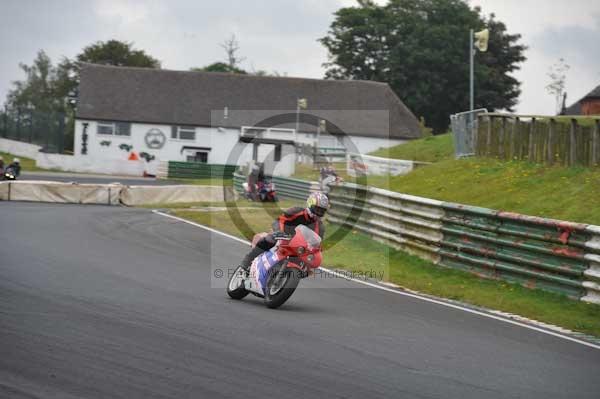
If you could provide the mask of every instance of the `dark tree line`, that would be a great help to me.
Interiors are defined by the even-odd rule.
[[[336,12],[328,34],[319,41],[329,50],[326,78],[374,80],[387,82],[408,107],[419,117],[424,117],[428,126],[432,127],[436,133],[445,132],[449,126],[449,114],[469,110],[469,65],[468,61],[469,29],[480,30],[487,27],[490,32],[488,52],[476,54],[475,78],[476,82],[475,101],[476,108],[501,109],[511,110],[516,105],[520,90],[520,84],[510,73],[516,71],[525,59],[523,54],[526,47],[518,43],[521,35],[508,33],[504,24],[493,16],[483,16],[479,8],[472,9],[463,0],[391,0],[381,7],[370,0],[359,0],[357,7],[345,7]]]

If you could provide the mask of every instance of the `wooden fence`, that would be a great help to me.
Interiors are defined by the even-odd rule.
[[[551,117],[547,116],[519,115],[492,113],[487,113],[478,116],[478,128],[475,135],[475,151],[478,156],[486,156],[509,160],[526,160],[538,163],[568,165],[597,166],[600,162],[600,116],[588,116],[584,117],[564,116]]]

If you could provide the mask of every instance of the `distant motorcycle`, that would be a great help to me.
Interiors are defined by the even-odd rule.
[[[331,185],[336,185],[343,181],[343,178],[340,177],[336,175],[330,175],[320,180],[320,186],[321,192],[325,193],[328,197],[331,190]]]
[[[321,239],[319,235],[305,225],[298,225],[295,230],[295,235],[291,237],[282,235],[273,237],[277,240],[276,246],[269,251],[264,252],[253,260],[249,271],[244,271],[240,265],[230,277],[227,288],[227,293],[231,298],[239,300],[251,293],[256,296],[263,298],[266,306],[270,308],[277,308],[287,301],[299,284],[300,279],[310,276],[314,269],[318,268],[322,262]],[[253,241],[253,247],[259,239],[257,235]]]
[[[262,181],[254,185],[254,190],[250,190],[250,186],[246,181],[242,184],[244,192],[244,198],[252,201],[271,202],[278,202],[277,192],[276,194],[275,184],[269,181]]]
[[[16,180],[16,171],[14,167],[13,166],[9,166],[5,168],[2,174],[4,180]]]

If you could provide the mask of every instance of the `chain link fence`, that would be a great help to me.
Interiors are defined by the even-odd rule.
[[[0,137],[13,140],[35,144],[41,146],[44,152],[57,153],[63,153],[65,149],[70,147],[67,142],[67,124],[65,114],[60,112],[44,112],[28,110],[12,109],[5,109],[0,112]]]
[[[475,143],[478,119],[477,115],[481,113],[487,113],[487,109],[483,108],[475,110],[458,113],[450,116],[451,122],[451,126],[454,139],[455,154],[456,158],[472,156],[475,154],[476,143]]]

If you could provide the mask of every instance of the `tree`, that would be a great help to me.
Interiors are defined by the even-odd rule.
[[[237,55],[240,47],[238,41],[233,33],[230,38],[225,40],[225,41],[219,45],[226,51],[226,58],[225,62],[219,61],[200,68],[196,67],[189,69],[193,71],[216,72],[229,73],[248,74],[248,72],[241,68],[241,64],[245,59],[245,57],[241,57]]]
[[[12,126],[20,126],[17,131],[27,128],[29,132],[26,137],[30,140],[39,140],[36,142],[55,146],[62,150],[62,143],[66,143],[67,149],[72,149],[73,133],[73,111],[64,101],[70,86],[65,80],[64,74],[65,70],[62,63],[58,66],[53,66],[52,61],[43,50],[39,50],[31,66],[21,62],[20,67],[26,75],[25,80],[13,82],[14,88],[8,92],[6,103],[6,109],[4,123],[8,124],[9,119]],[[65,116],[68,120],[65,128]]]
[[[133,49],[133,43],[123,42],[115,40],[110,40],[106,42],[100,41],[86,47],[83,50],[76,58],[79,63],[83,62],[119,66],[142,67],[159,69],[161,65],[159,61],[147,54],[142,50],[137,50]]]
[[[132,44],[115,40],[110,40],[106,42],[97,42],[84,48],[80,54],[73,60],[64,57],[57,66],[53,66],[51,61],[44,51],[40,50],[31,65],[20,64],[21,69],[26,73],[26,80],[13,82],[14,88],[7,94],[6,105],[11,110],[11,115],[23,112],[42,114],[65,114],[67,119],[66,130],[66,149],[72,149],[72,140],[74,128],[74,110],[67,102],[68,96],[75,95],[79,81],[80,66],[82,62],[96,63],[120,66],[130,66],[154,68],[160,68],[160,62],[147,54],[142,50],[134,50]]]
[[[26,75],[26,80],[13,82],[14,89],[10,90],[7,96],[6,106],[12,109],[28,110],[49,111],[55,108],[59,105],[55,95],[56,69],[52,65],[51,60],[43,50],[39,50],[31,66],[20,62],[19,66]]]
[[[550,83],[545,87],[548,93],[554,96],[555,100],[555,108],[556,114],[560,114],[563,106],[562,101],[563,93],[565,88],[566,82],[566,73],[570,67],[562,57],[556,63],[551,66],[547,75],[550,79]]]
[[[225,41],[219,45],[224,49],[227,55],[227,62],[230,69],[233,70],[237,69],[240,65],[245,59],[245,57],[241,57],[237,55],[239,48],[239,43],[233,33],[230,38],[225,40]]]
[[[450,114],[466,110],[469,105],[469,67],[468,63],[469,29],[482,30],[485,26],[491,31],[488,52],[477,54],[475,71],[476,81],[475,101],[476,107],[512,110],[520,93],[520,83],[509,74],[520,68],[518,64],[525,60],[523,54],[525,47],[516,43],[521,36],[507,34],[505,25],[496,19],[493,14],[486,18],[482,16],[479,8],[472,9],[462,0],[390,0],[385,6],[380,6],[369,0],[360,0],[358,7],[346,7],[337,11],[327,35],[319,40],[329,51],[329,62],[323,65],[327,68],[325,77],[332,79],[357,79],[387,82],[408,107],[419,117],[424,117],[435,133],[445,132],[448,127]]]
[[[20,66],[26,75],[26,80],[13,82],[15,87],[7,96],[7,106],[32,109],[37,111],[64,110],[66,97],[76,89],[79,81],[80,62],[84,62],[123,66],[131,66],[155,68],[161,67],[159,61],[146,54],[143,50],[132,50],[132,44],[113,40],[105,42],[98,42],[83,49],[81,53],[77,55],[75,61],[65,58],[55,67],[44,51],[40,49],[31,67],[21,62]]]
[[[216,62],[201,68],[192,68],[189,70],[194,71],[214,72],[231,73],[246,74],[248,73],[244,70],[236,67],[232,69],[229,64],[222,62]]]

